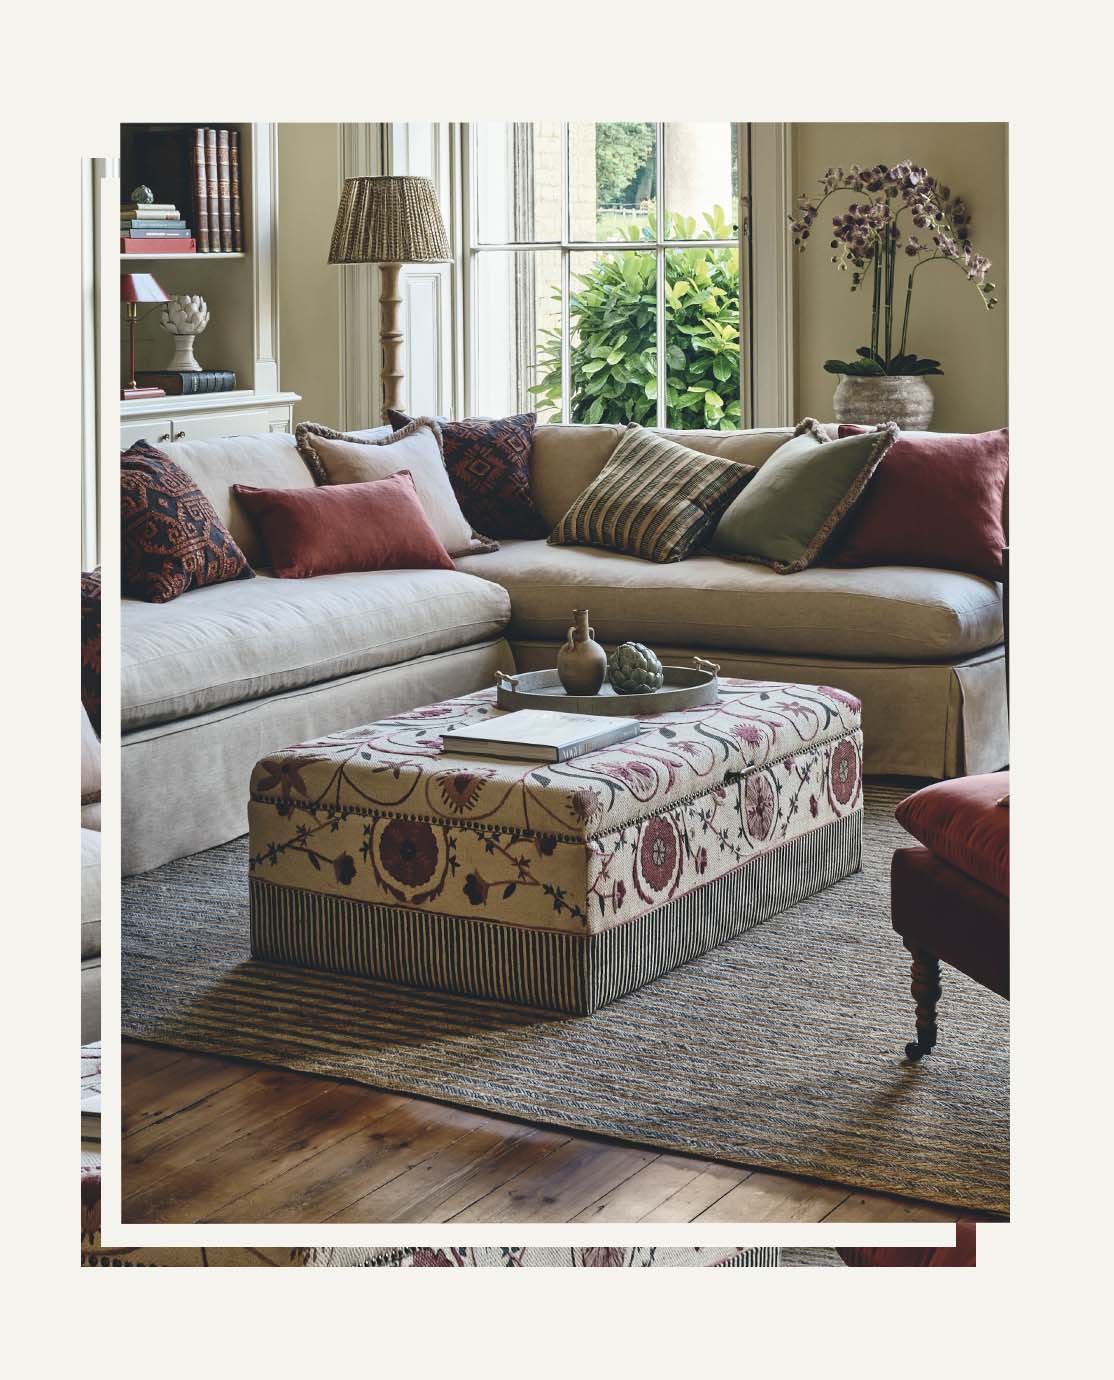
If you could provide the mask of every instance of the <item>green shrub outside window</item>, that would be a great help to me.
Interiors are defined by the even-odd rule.
[[[590,268],[574,277],[570,300],[570,421],[581,423],[657,424],[657,256],[655,252],[603,251]],[[666,425],[671,428],[739,429],[740,421],[739,249],[712,246],[665,249]],[[542,330],[538,361],[541,378],[531,389],[539,404],[561,410],[561,334],[555,327]],[[733,230],[721,207],[703,215],[709,239],[731,239]],[[670,217],[670,239],[695,239],[696,221],[676,213]],[[650,212],[645,227],[631,226],[626,231],[630,243],[656,239],[655,212]]]

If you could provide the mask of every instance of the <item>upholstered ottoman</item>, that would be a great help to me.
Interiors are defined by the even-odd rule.
[[[466,696],[280,751],[258,763],[251,776],[250,823],[251,946],[254,957],[565,1012],[587,1014],[860,869],[862,808],[860,702],[833,688],[721,679],[719,701],[696,709],[648,717],[641,737],[556,765],[442,756],[439,736],[445,727],[499,714],[492,690]]]

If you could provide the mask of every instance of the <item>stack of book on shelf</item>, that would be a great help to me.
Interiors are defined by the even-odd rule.
[[[179,253],[192,254],[196,252],[196,242],[176,206],[170,203],[127,203],[121,207],[121,241],[120,248],[122,253]]]
[[[240,163],[240,135],[238,130],[199,128],[195,131],[191,152],[195,222],[197,226],[198,253],[241,253],[244,249]]]

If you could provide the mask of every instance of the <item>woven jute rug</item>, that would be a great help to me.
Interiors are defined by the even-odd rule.
[[[889,861],[894,848],[911,842],[892,818],[902,790],[867,783],[863,871],[591,1016],[561,1016],[257,962],[249,958],[246,840],[239,840],[126,880],[123,892],[123,1034],[184,1049],[217,1052],[679,1152],[974,1209],[1008,1211],[1008,1004],[955,971],[945,968],[938,1049],[916,1067],[903,1062],[903,1047],[914,1031],[908,957],[889,922]]]

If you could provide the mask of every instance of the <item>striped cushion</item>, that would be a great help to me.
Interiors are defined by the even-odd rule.
[[[660,563],[680,561],[704,540],[730,502],[756,471],[752,466],[695,451],[632,423],[600,474],[577,499],[548,538],[549,543],[596,546]]]

